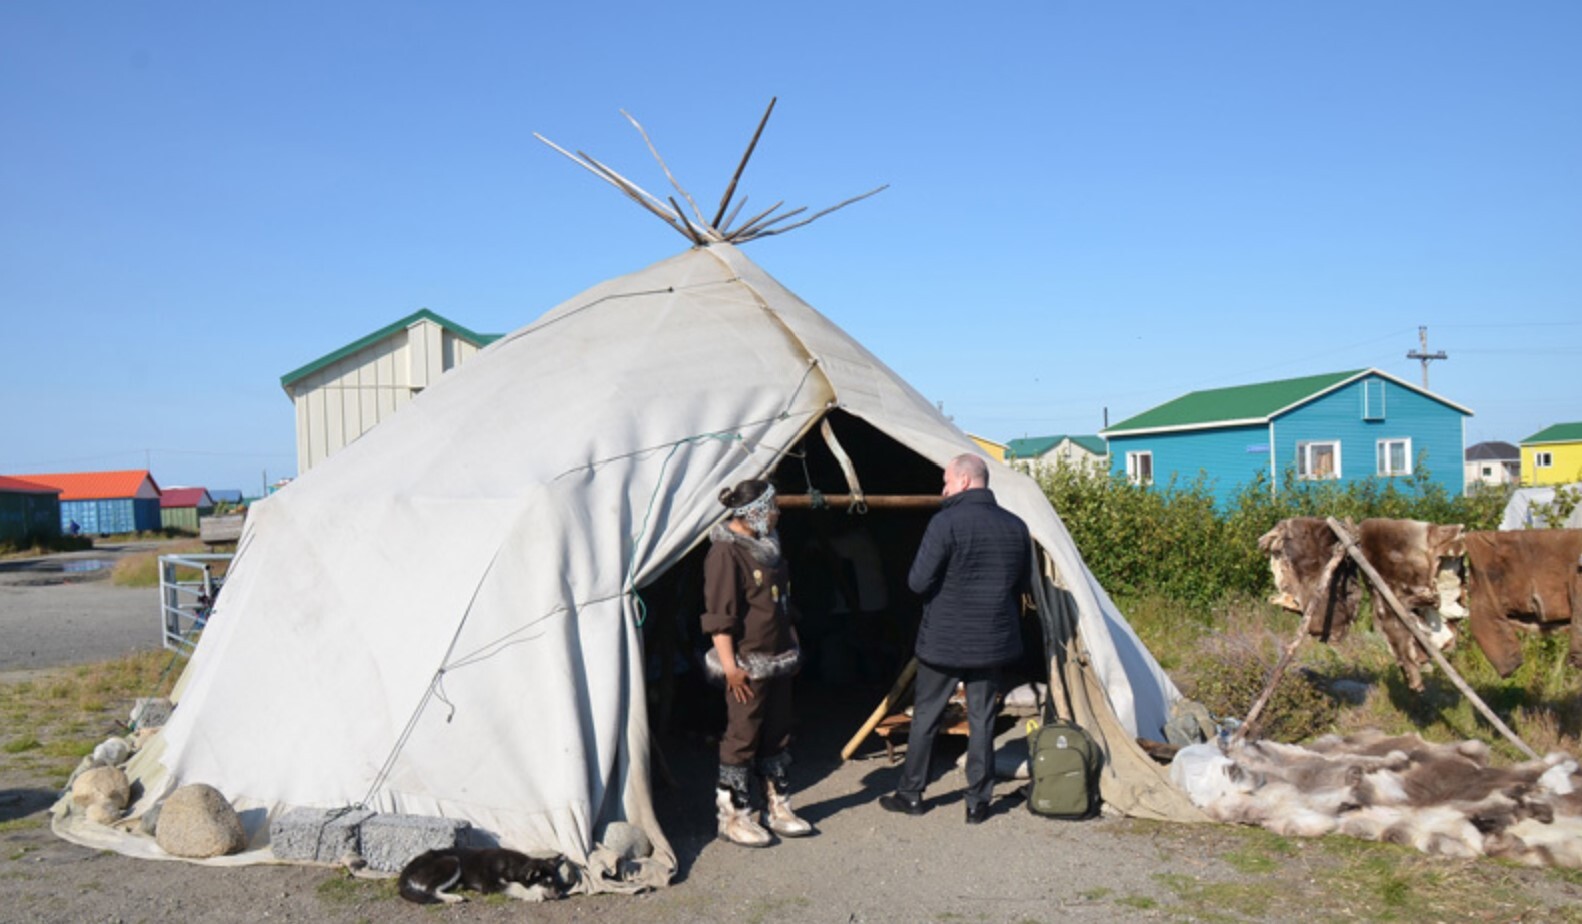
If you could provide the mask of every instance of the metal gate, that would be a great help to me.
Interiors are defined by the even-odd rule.
[[[226,553],[163,555],[159,558],[162,639],[164,648],[190,653],[207,621],[223,585],[223,575],[216,575],[217,565],[231,560],[234,555]]]

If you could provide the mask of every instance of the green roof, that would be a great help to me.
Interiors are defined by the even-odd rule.
[[[1523,445],[1538,443],[1571,442],[1582,441],[1582,422],[1573,422],[1556,424],[1542,430],[1521,441]]]
[[[501,334],[478,334],[425,308],[418,311],[282,376],[281,385],[287,388],[295,382],[356,352],[410,326],[420,320],[428,320],[450,331],[475,346],[482,347],[500,338]]]
[[[1006,459],[1020,459],[1035,458],[1046,453],[1057,445],[1065,437],[1062,435],[1053,436],[1020,438],[1007,441]]]
[[[1192,392],[1113,425],[1103,432],[1108,435],[1131,431],[1198,427],[1237,422],[1267,422],[1272,415],[1372,370],[1362,369],[1246,385]]]
[[[1108,443],[1103,437],[1096,435],[1074,435],[1069,438],[1075,443],[1096,455],[1102,456],[1108,453]]]
[[[1090,452],[1101,456],[1107,453],[1107,444],[1102,437],[1095,435],[1059,435],[1013,439],[1007,443],[1006,460],[1038,458],[1055,448],[1063,441],[1068,439]]]

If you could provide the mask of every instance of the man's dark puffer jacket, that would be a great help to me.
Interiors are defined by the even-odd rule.
[[[908,577],[909,587],[925,599],[924,611],[916,642],[916,654],[921,661],[937,667],[971,668],[998,666],[1018,659],[1022,652],[1019,623],[1020,595],[1028,586],[1031,568],[1031,548],[1028,530],[1020,518],[998,506],[989,488],[973,488],[944,499],[941,509],[928,525]]]

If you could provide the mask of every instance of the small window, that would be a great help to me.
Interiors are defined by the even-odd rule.
[[[1412,458],[1411,441],[1408,437],[1399,439],[1386,439],[1377,441],[1377,475],[1386,477],[1391,476],[1411,475]],[[1485,468],[1485,474],[1489,473]]]
[[[1385,416],[1385,382],[1369,379],[1362,382],[1363,411],[1362,416],[1364,420],[1383,420]]]
[[[1535,452],[1534,459],[1534,464],[1536,468],[1549,468],[1553,466],[1552,452],[1547,451]]]
[[[1154,478],[1152,453],[1148,451],[1128,451],[1126,455],[1126,468],[1128,480],[1133,484],[1144,485],[1152,485]]]
[[[1481,470],[1482,477],[1489,478],[1493,476],[1493,470],[1492,466],[1483,466]]]
[[[1340,445],[1338,441],[1310,441],[1297,443],[1297,474],[1299,478],[1317,480],[1340,478]]]

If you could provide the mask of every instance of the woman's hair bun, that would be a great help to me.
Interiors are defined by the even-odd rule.
[[[734,486],[722,489],[718,496],[719,501],[723,506],[734,509],[750,503],[762,496],[769,488],[769,484],[765,481],[758,479],[749,479],[740,482]]]

